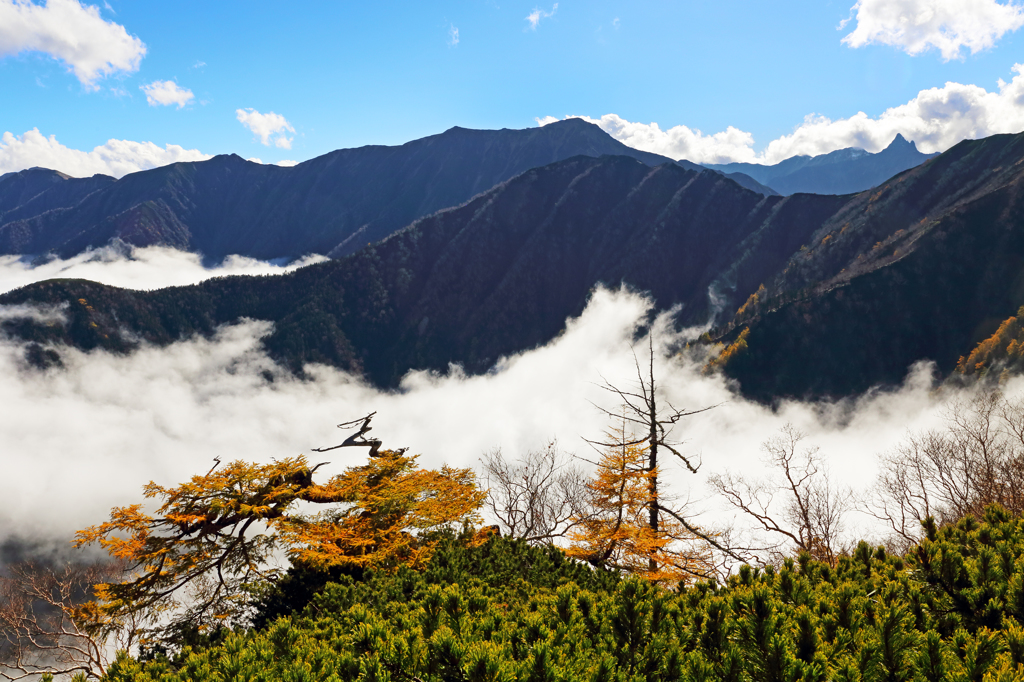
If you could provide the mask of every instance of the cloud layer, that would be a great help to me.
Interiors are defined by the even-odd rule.
[[[931,49],[937,49],[945,61],[961,58],[964,47],[974,53],[990,48],[1005,34],[1024,26],[1024,6],[1014,2],[999,3],[995,0],[858,0],[850,12],[855,16],[856,26],[854,31],[844,37],[841,42],[855,48],[876,44],[893,46],[911,55],[916,55]]]
[[[274,146],[290,150],[293,138],[286,137],[287,132],[295,133],[293,126],[281,115],[271,112],[264,114],[252,108],[236,110],[237,119],[248,129],[256,135],[264,146],[270,146],[272,137]]]
[[[145,93],[147,101],[150,106],[162,106],[177,105],[179,109],[194,101],[194,95],[192,91],[186,88],[182,88],[172,81],[154,81],[139,88]]]
[[[376,410],[375,431],[389,447],[410,446],[425,466],[477,466],[480,454],[499,446],[509,457],[557,438],[562,449],[589,456],[583,437],[598,437],[608,424],[593,404],[616,408],[599,385],[603,378],[626,389],[636,377],[631,342],[651,303],[627,291],[596,291],[581,318],[567,321],[566,331],[547,346],[502,361],[487,375],[467,378],[455,368],[446,377],[421,372],[408,375],[397,392],[381,392],[337,370],[310,367],[311,380],[296,380],[268,359],[257,344],[270,325],[252,321],[223,329],[215,338],[183,341],[164,349],[146,348],[130,356],[65,351],[66,370],[35,371],[25,367],[19,344],[0,340],[0,404],[0,442],[8,444],[5,479],[10,482],[0,514],[0,533],[65,538],[76,528],[103,519],[111,505],[141,501],[140,487],[150,480],[170,485],[209,468],[213,458],[262,461],[309,452],[312,447],[334,445],[345,436],[332,425]],[[737,397],[720,378],[703,376],[698,365],[680,358],[657,362],[656,371],[670,401],[678,407],[719,406],[680,424],[675,433],[688,453],[704,461],[698,476],[670,466],[672,483],[680,497],[706,498],[706,474],[731,469],[754,475],[760,468],[759,444],[788,422],[809,434],[807,445],[818,445],[839,480],[861,488],[872,482],[876,454],[897,445],[906,432],[936,425],[942,397],[933,391],[927,367],[918,368],[899,392],[868,395],[839,405],[784,404],[775,412]],[[329,461],[325,474],[359,463],[366,454],[343,450],[317,459]],[[682,339],[663,325],[656,326],[655,343],[662,349]],[[703,504],[712,519],[721,514],[710,499]],[[47,504],[39,505],[39,491],[45,489]]]
[[[27,52],[41,52],[65,63],[87,90],[98,89],[97,81],[119,72],[130,73],[138,70],[140,62],[146,52],[146,47],[142,41],[128,33],[123,26],[103,19],[97,7],[84,5],[76,0],[46,0],[44,4],[38,5],[28,0],[0,0],[0,57]]]
[[[112,139],[88,152],[69,148],[57,141],[54,135],[47,137],[40,133],[37,128],[18,136],[6,131],[0,138],[0,174],[37,166],[57,170],[76,177],[87,177],[98,173],[120,177],[129,173],[183,161],[201,161],[212,157],[195,149],[189,150],[177,145],[168,145],[161,147],[151,142],[140,142]]]
[[[681,125],[664,130],[656,123],[629,122],[615,114],[607,114],[598,119],[585,116],[576,116],[598,125],[612,136],[631,147],[697,163],[747,162],[773,164],[795,155],[817,155],[848,147],[859,147],[875,153],[888,145],[898,133],[915,142],[923,152],[943,151],[965,139],[975,139],[999,133],[1016,133],[1024,130],[1024,63],[1012,66],[1013,77],[1010,82],[999,80],[997,91],[988,91],[979,86],[947,82],[944,86],[921,91],[916,97],[905,104],[890,108],[874,119],[861,111],[848,118],[834,120],[811,114],[792,133],[770,141],[760,153],[755,152],[753,135],[731,126],[722,132],[709,134]],[[551,116],[536,119],[541,126],[559,119]]]
[[[282,274],[310,264],[327,260],[325,256],[311,255],[290,263],[261,261],[238,255],[229,256],[215,266],[204,266],[199,255],[159,246],[132,249],[128,251],[108,246],[89,250],[66,260],[57,258],[36,264],[16,256],[0,256],[0,294],[42,280],[56,278],[81,278],[128,289],[145,290],[193,284],[215,277],[234,275],[265,275]]]

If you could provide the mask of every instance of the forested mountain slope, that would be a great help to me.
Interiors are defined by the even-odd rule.
[[[308,267],[282,277],[218,279],[195,286],[142,294],[80,281],[53,281],[33,285],[0,297],[0,302],[70,302],[68,327],[49,327],[24,321],[6,327],[35,340],[127,350],[138,336],[160,344],[245,317],[272,320],[277,327],[265,342],[275,355],[297,369],[305,362],[325,362],[367,374],[377,383],[392,384],[411,368],[446,369],[449,362],[461,362],[471,371],[484,371],[501,356],[546,342],[560,332],[568,316],[580,314],[594,285],[625,283],[651,292],[661,307],[682,304],[681,321],[694,324],[708,319],[708,286],[744,254],[738,249],[756,234],[771,244],[750,270],[772,274],[798,245],[839,207],[837,199],[817,197],[766,197],[744,189],[713,171],[693,172],[671,163],[652,168],[632,158],[620,157],[579,157],[529,171],[457,208],[443,211],[345,259]]]
[[[521,130],[472,130],[457,128],[396,147],[372,146],[335,151],[289,168],[253,163],[231,154],[199,162],[178,163],[120,178],[69,179],[52,171],[34,169],[0,178],[0,253],[37,254],[52,251],[66,257],[117,239],[138,247],[158,244],[201,253],[214,261],[234,253],[265,259],[297,257],[311,252],[343,256],[382,238],[423,216],[459,204],[527,170],[576,156],[625,155],[655,166],[672,160],[626,147],[596,126],[576,118],[540,127]],[[66,180],[44,193],[16,188],[43,172]],[[56,189],[64,185],[80,188],[89,183],[94,192],[58,193]],[[773,193],[744,175],[733,178],[764,193]]]
[[[764,197],[710,171],[692,172],[672,163],[652,168],[629,157],[578,157],[528,171],[457,208],[438,212],[351,256],[274,278],[231,278],[148,293],[130,292],[79,281],[47,281],[1,296],[0,303],[67,303],[70,322],[62,327],[9,319],[6,331],[41,343],[34,360],[47,361],[41,347],[60,343],[128,350],[141,338],[162,344],[245,317],[274,321],[276,330],[264,342],[273,355],[297,370],[306,362],[324,362],[362,373],[378,384],[393,385],[408,369],[444,369],[454,361],[473,373],[488,369],[499,357],[547,342],[560,332],[567,317],[580,314],[594,285],[624,283],[651,294],[660,310],[679,305],[678,324],[699,324],[720,312],[712,340],[730,343],[748,329],[725,368],[747,394],[758,398],[847,396],[879,384],[899,383],[913,362],[933,359],[944,373],[1024,303],[1024,219],[1020,201],[1024,135],[1005,135],[964,143],[868,192],[852,196],[797,195]],[[710,309],[709,290],[725,309]]]
[[[958,359],[1024,304],[1024,135],[1004,135],[964,142],[936,158],[856,197],[823,224],[773,279],[766,281],[766,292],[727,328],[726,341],[748,325],[747,350],[736,355],[726,370],[750,392],[765,399],[787,396],[845,396],[875,385],[899,382],[913,361],[933,359],[943,373],[952,371]]]

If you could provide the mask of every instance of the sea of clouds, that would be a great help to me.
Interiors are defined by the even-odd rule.
[[[479,457],[497,447],[509,458],[557,439],[560,449],[595,458],[584,438],[598,438],[610,424],[599,408],[616,409],[615,397],[601,387],[605,381],[628,390],[637,379],[635,357],[645,358],[650,332],[658,358],[654,369],[667,402],[684,409],[715,408],[681,421],[674,433],[686,452],[704,462],[696,476],[669,464],[674,494],[691,502],[710,524],[730,517],[707,490],[707,474],[732,470],[755,476],[763,472],[760,444],[788,423],[807,434],[806,445],[817,446],[838,481],[863,492],[873,483],[878,455],[895,446],[910,433],[940,426],[949,391],[935,389],[929,365],[914,366],[899,390],[877,391],[839,403],[785,402],[774,409],[745,400],[721,376],[706,376],[696,359],[669,354],[695,332],[672,330],[663,319],[646,332],[650,301],[632,291],[597,289],[580,318],[567,320],[564,332],[546,346],[503,359],[485,376],[466,376],[457,366],[444,374],[409,372],[397,390],[381,390],[332,367],[309,367],[311,379],[299,380],[278,366],[262,350],[259,339],[270,331],[269,322],[250,320],[222,328],[214,338],[183,340],[164,348],[146,347],[128,356],[61,349],[64,368],[41,371],[26,365],[21,341],[0,338],[0,443],[4,444],[5,501],[0,508],[0,538],[30,538],[63,547],[77,529],[104,520],[111,506],[141,502],[141,487],[151,480],[170,486],[209,469],[216,458],[265,462],[302,453],[329,464],[321,470],[326,476],[363,461],[366,453],[351,448],[319,455],[310,449],[338,444],[345,436],[335,425],[376,411],[373,433],[389,447],[410,447],[423,465],[479,467]],[[133,264],[112,259],[93,273],[98,280],[152,289],[160,278],[131,274]],[[61,310],[0,309],[0,319],[28,315],[61,316]],[[873,533],[870,518],[852,518],[852,533]],[[193,278],[219,273],[192,263]],[[148,254],[141,262],[186,256]]]

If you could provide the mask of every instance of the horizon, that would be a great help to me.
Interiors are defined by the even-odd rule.
[[[256,159],[243,157],[236,152],[226,152],[199,159],[184,159],[149,168],[142,168],[133,172],[142,172],[179,163],[195,163],[213,160],[222,157],[236,157],[243,161],[260,165],[275,165],[286,168],[295,167],[299,165],[333,153],[368,147],[380,147],[397,148],[420,140],[443,135],[454,130],[469,130],[479,132],[520,131],[529,130],[529,128],[503,128],[497,129],[475,128],[466,128],[462,126],[452,126],[446,130],[392,145],[384,145],[371,143],[357,147],[341,148],[327,151],[315,157],[296,162],[269,163]],[[852,150],[863,151],[869,154],[877,154],[889,148],[900,138],[916,149],[916,143],[912,140],[908,140],[897,132],[889,142],[876,152],[870,152],[861,147],[848,147],[838,149],[815,156],[824,156],[831,153]],[[38,170],[55,171],[71,177],[90,177],[88,176],[76,176],[57,169],[44,166],[33,166],[22,169],[0,172],[0,178],[25,171]],[[545,123],[542,127],[556,123],[563,123],[570,120],[580,120],[600,128],[597,124],[586,120],[582,117],[572,116],[562,120]],[[796,158],[813,158],[813,156],[796,154],[781,161]],[[762,159],[749,162],[755,165],[776,165],[764,163]],[[667,158],[674,162],[689,160],[684,158],[676,159]],[[728,164],[707,164],[711,166]],[[112,176],[121,179],[123,176]]]
[[[283,12],[269,3],[225,3],[197,8],[81,0],[0,0],[0,81],[9,100],[0,130],[0,174],[39,165],[80,177],[101,172],[119,177],[137,170],[232,153],[252,161],[289,165],[334,151],[374,144],[397,145],[457,127],[481,130],[522,129],[575,116],[593,123],[630,147],[699,163],[747,162],[773,164],[796,155],[813,156],[852,147],[876,153],[900,133],[925,153],[943,151],[959,141],[1024,129],[1024,66],[1018,56],[1024,5],[988,0],[816,3],[770,7],[751,2],[724,8],[653,2],[630,5],[617,3],[449,2],[425,7],[405,2],[363,7],[298,4]]]

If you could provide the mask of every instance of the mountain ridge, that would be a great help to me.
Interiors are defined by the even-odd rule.
[[[129,292],[86,282],[46,281],[0,296],[0,303],[64,304],[70,320],[66,326],[48,326],[25,320],[3,322],[5,332],[34,343],[37,365],[63,344],[128,352],[141,340],[164,345],[245,317],[273,321],[275,330],[262,342],[272,356],[300,373],[305,363],[326,363],[349,370],[383,386],[393,386],[410,369],[446,370],[453,361],[472,373],[487,371],[498,358],[546,343],[560,332],[567,318],[580,314],[594,286],[627,286],[648,293],[659,310],[674,309],[677,325],[702,324],[717,311],[708,300],[712,290],[730,314],[719,316],[708,338],[728,344],[746,335],[723,368],[746,395],[768,402],[784,398],[841,398],[880,385],[897,385],[914,362],[932,359],[943,373],[1024,302],[1024,133],[964,142],[871,190],[854,195],[764,196],[747,190],[712,170],[692,171],[671,163],[652,167],[632,157],[575,157],[526,171],[459,206],[439,211],[352,255],[273,278],[236,277],[154,292]]]
[[[233,253],[262,259],[295,258],[314,252],[340,257],[385,237],[417,219],[447,207],[456,206],[522,172],[573,156],[626,155],[653,166],[675,161],[623,145],[596,126],[574,118],[542,127],[519,130],[479,131],[454,127],[442,133],[392,147],[374,145],[335,151],[290,167],[255,164],[235,155],[219,155],[205,161],[179,163],[131,174],[112,182],[94,180],[94,191],[78,193],[78,201],[63,200],[44,205],[37,199],[33,211],[23,205],[12,207],[11,219],[0,218],[0,252],[20,254],[53,252],[64,257],[117,240],[136,246],[163,245],[199,253],[215,261]],[[737,175],[739,179],[767,194],[773,192]],[[17,175],[0,183],[13,186]]]
[[[727,164],[704,164],[709,168],[726,172],[741,172],[785,195],[798,193],[835,194],[850,194],[866,190],[878,185],[901,172],[919,165],[938,154],[924,154],[918,151],[915,143],[898,134],[881,152],[871,153],[859,148],[847,148],[816,156],[797,155],[772,165],[736,162]]]

